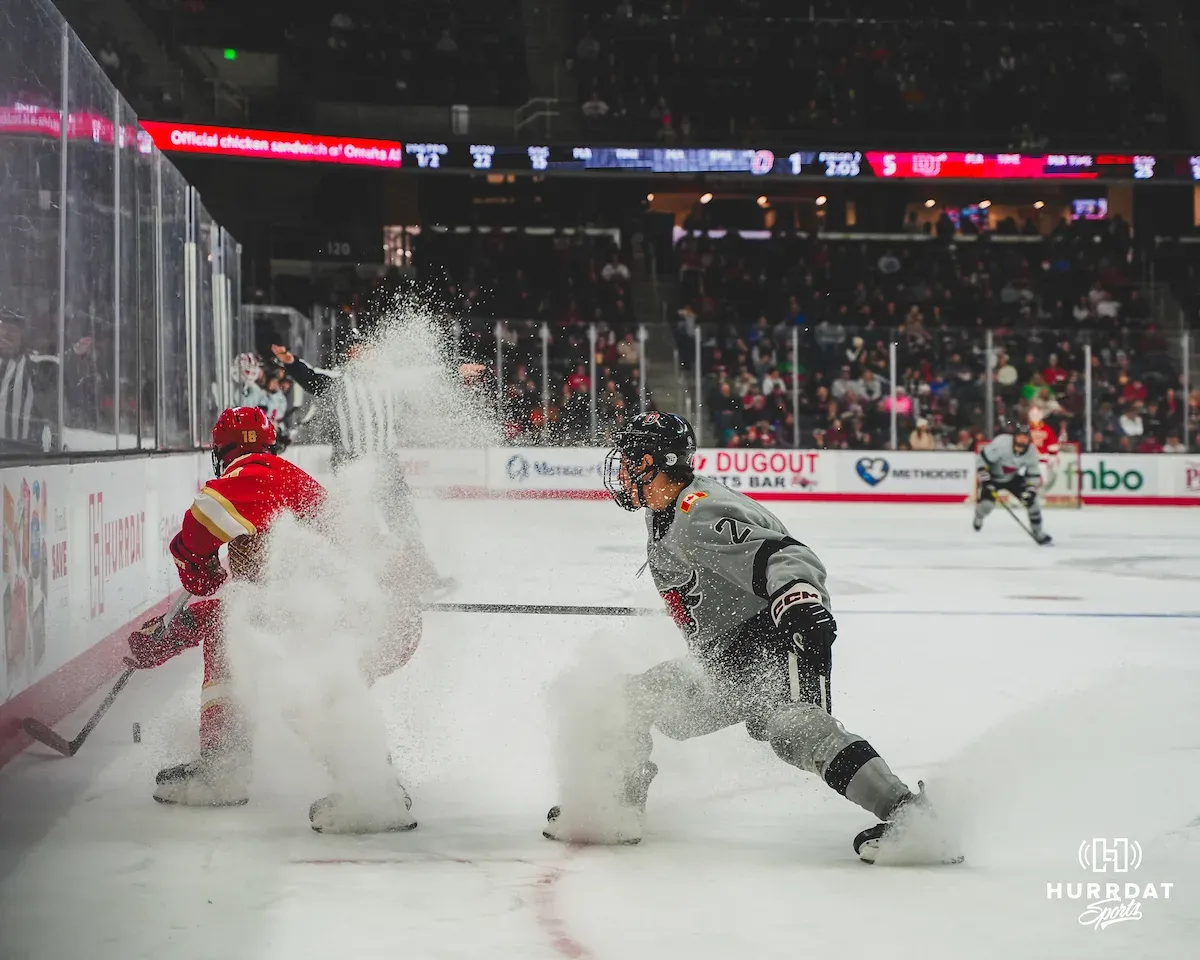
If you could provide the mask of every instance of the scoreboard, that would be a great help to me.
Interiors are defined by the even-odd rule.
[[[237,157],[259,157],[285,161],[347,164],[425,172],[529,174],[690,175],[724,175],[770,179],[842,180],[1035,181],[1200,182],[1200,155],[1165,153],[994,153],[947,151],[829,150],[798,148],[730,148],[569,145],[468,142],[407,142],[241,129],[201,125],[144,121],[141,125],[160,150]]]

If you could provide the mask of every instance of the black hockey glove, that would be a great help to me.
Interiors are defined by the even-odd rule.
[[[977,470],[977,479],[979,486],[979,500],[996,500],[997,488],[987,467],[979,467]]]
[[[773,603],[772,609],[780,629],[791,641],[800,659],[822,674],[828,676],[831,669],[831,648],[836,636],[836,622],[832,614],[820,601],[812,587],[806,584],[797,584],[786,592]]]

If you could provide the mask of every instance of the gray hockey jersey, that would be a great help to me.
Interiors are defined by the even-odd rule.
[[[792,538],[780,520],[762,505],[714,480],[698,477],[680,493],[673,509],[656,514],[647,510],[648,563],[654,582],[670,613],[695,655],[705,659],[723,656],[723,642],[749,620],[769,610],[772,617],[798,596],[811,600],[813,591],[797,590],[798,585],[812,586],[822,604],[829,607],[825,568],[812,549]]]
[[[1019,474],[1023,475],[1027,484],[1031,486],[1040,486],[1042,481],[1040,457],[1032,442],[1021,455],[1016,454],[1013,449],[1013,436],[1009,434],[1000,434],[977,453],[977,468],[986,466],[994,481],[1001,484],[1011,481]]]

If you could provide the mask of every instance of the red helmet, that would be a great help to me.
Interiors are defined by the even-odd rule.
[[[274,447],[277,438],[275,427],[260,408],[244,406],[226,409],[218,418],[212,432],[212,455],[215,472],[219,475],[229,461],[244,454],[267,451]]]

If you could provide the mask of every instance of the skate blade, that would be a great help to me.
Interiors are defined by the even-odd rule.
[[[563,839],[552,834],[548,830],[543,830],[542,834],[544,838],[554,841],[571,844],[593,846],[611,846],[620,845],[633,846],[641,843],[641,838],[629,839],[624,839],[609,841],[585,840],[569,840]]]
[[[230,807],[243,806],[248,803],[248,798],[239,799],[230,801],[205,803],[204,804],[190,803],[184,803],[181,801],[163,798],[154,795],[153,798],[159,804],[171,806],[212,807]]]
[[[881,850],[877,841],[869,841],[863,844],[858,854],[860,861],[868,865],[877,866],[945,866],[961,864],[966,858],[962,854],[939,856],[923,856],[921,852],[914,850],[903,850],[887,849]]]
[[[320,834],[327,834],[333,836],[343,835],[360,836],[388,833],[395,833],[408,832],[415,829],[419,824],[415,821],[410,824],[398,825],[388,827],[348,829],[329,831],[314,823],[309,825],[313,831]]]

